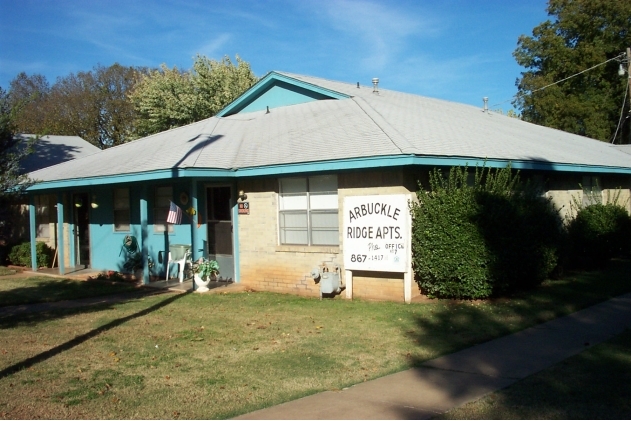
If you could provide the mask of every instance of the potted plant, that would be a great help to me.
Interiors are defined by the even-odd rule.
[[[209,290],[207,286],[214,276],[215,278],[219,271],[219,267],[218,263],[214,260],[210,260],[203,257],[200,257],[193,266],[194,278],[195,283],[198,285],[197,292],[206,292]]]

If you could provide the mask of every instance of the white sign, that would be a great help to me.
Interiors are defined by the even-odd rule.
[[[411,228],[407,194],[393,195],[353,196],[344,197],[344,238],[343,245],[345,270],[356,270],[394,272],[407,272],[409,264],[408,259],[410,243]]]

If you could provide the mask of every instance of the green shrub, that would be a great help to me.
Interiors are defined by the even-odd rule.
[[[422,291],[431,297],[478,299],[540,284],[554,270],[558,260],[558,252],[563,236],[563,225],[558,213],[548,199],[542,197],[537,190],[528,184],[520,182],[518,174],[513,175],[510,167],[498,170],[477,169],[472,185],[467,184],[468,172],[466,168],[451,168],[448,179],[444,178],[440,170],[433,171],[430,175],[429,190],[420,189],[417,194],[420,203],[412,205],[413,223],[413,262],[418,281]]]
[[[611,258],[621,254],[628,254],[631,250],[631,217],[623,207],[614,203],[604,204],[595,204],[579,209],[576,218],[570,221],[568,228],[570,243],[571,262],[573,267],[581,269],[594,269],[602,267]]]
[[[9,255],[9,260],[12,264],[22,266],[31,267],[31,246],[30,242],[25,242],[15,246],[13,246]],[[45,242],[36,242],[37,263],[37,267],[48,267],[50,264],[52,250]]]

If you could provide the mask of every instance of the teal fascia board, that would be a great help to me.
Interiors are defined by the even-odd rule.
[[[282,82],[326,96],[332,99],[345,99],[351,96],[302,81],[274,72],[270,72],[249,89],[227,106],[216,114],[217,117],[225,117],[236,113],[240,111],[266,91],[278,81]]]
[[[233,178],[236,170],[226,169],[184,168],[186,169],[169,169],[130,174],[121,174],[108,176],[84,178],[47,181],[41,181],[36,183],[27,190],[31,192],[40,190],[69,188],[115,184],[152,181],[196,177],[219,178]]]
[[[215,169],[193,168],[164,170],[134,174],[128,174],[80,179],[63,180],[38,183],[27,189],[31,192],[40,190],[70,188],[90,186],[163,180],[183,178],[196,178],[231,179],[243,177],[269,176],[306,173],[339,171],[389,167],[412,166],[439,167],[467,166],[472,167],[485,165],[489,168],[505,168],[510,162],[512,169],[527,170],[587,173],[631,174],[631,167],[614,167],[551,163],[545,162],[513,160],[480,159],[476,158],[402,155],[355,158],[329,161],[307,162],[235,169]]]
[[[394,155],[388,156],[346,159],[342,160],[291,164],[261,167],[245,168],[237,170],[236,175],[240,177],[266,176],[318,172],[325,172],[361,169],[408,166],[442,167],[467,166],[472,167],[485,165],[489,168],[503,168],[510,164],[513,169],[528,170],[591,173],[604,173],[631,174],[631,168],[578,165],[574,164],[560,164],[541,162],[501,160],[455,157],[420,157],[412,155]]]

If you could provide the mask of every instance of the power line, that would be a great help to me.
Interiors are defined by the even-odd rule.
[[[603,65],[611,61],[621,59],[627,55],[623,52],[617,56],[595,65],[589,68],[577,73],[565,78],[542,87],[534,90],[530,91],[529,95],[530,94],[543,90],[551,86],[553,86],[570,79],[598,67]],[[498,105],[501,105],[512,100],[517,97],[527,95],[518,93],[512,98],[493,105],[490,107],[494,107]]]
[[[611,141],[612,144],[615,143],[615,139],[619,130],[621,127],[623,123],[623,119],[622,118],[626,101],[628,88],[629,88],[629,81],[631,78],[627,78],[627,86],[625,89],[625,95],[623,99],[620,116],[619,118],[619,122],[613,137]],[[629,118],[628,115],[625,121]]]

